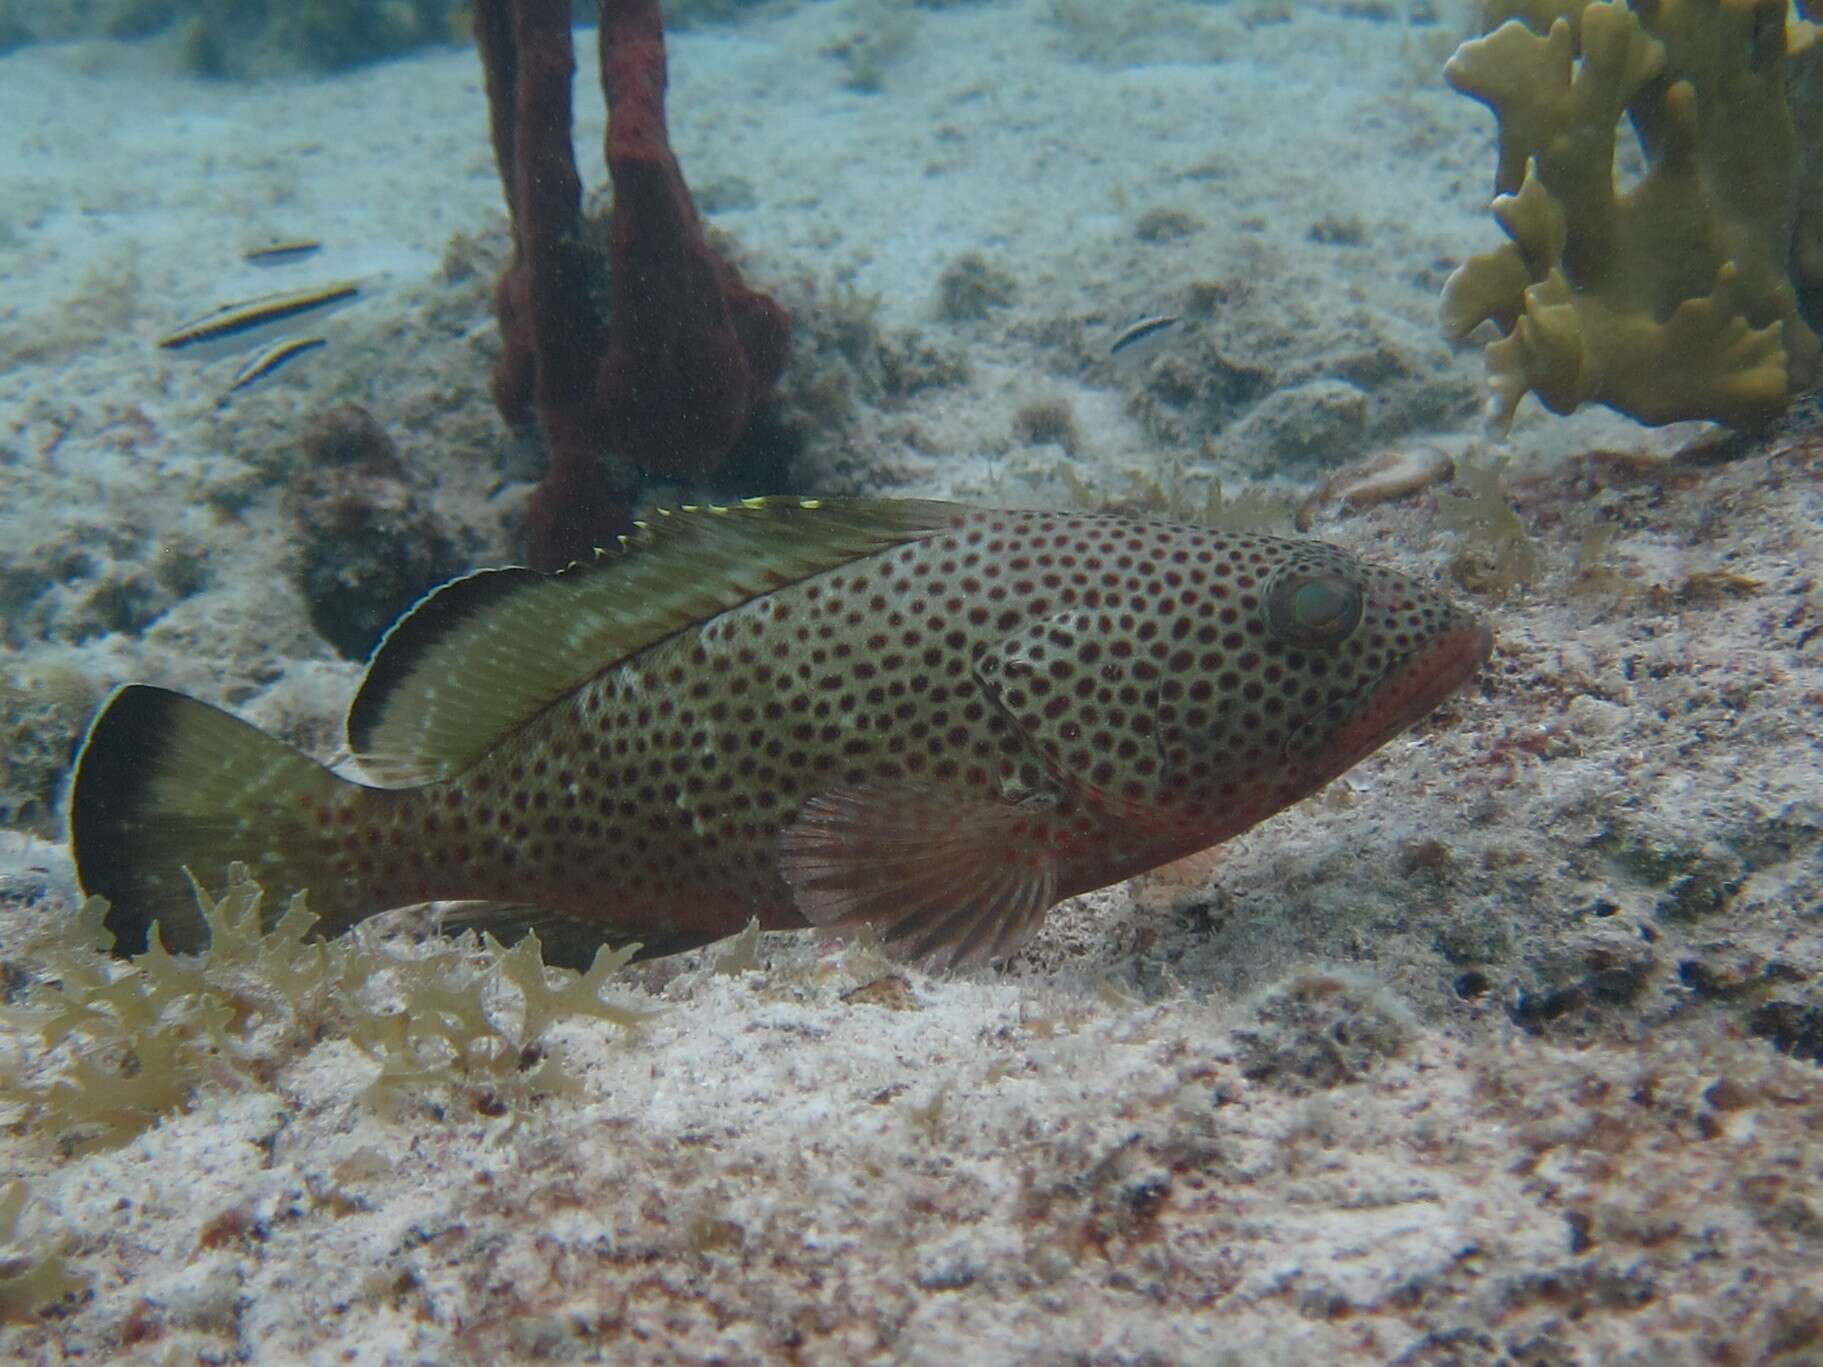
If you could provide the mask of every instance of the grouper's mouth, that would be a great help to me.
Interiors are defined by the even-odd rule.
[[[1492,634],[1484,624],[1472,622],[1446,630],[1436,640],[1406,657],[1338,709],[1347,717],[1333,732],[1325,729],[1334,711],[1321,713],[1292,734],[1287,743],[1287,758],[1294,757],[1315,769],[1318,784],[1335,777],[1422,719],[1461,688],[1491,654]]]

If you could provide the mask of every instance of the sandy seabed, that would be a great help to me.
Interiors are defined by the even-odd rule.
[[[798,320],[786,463],[747,468],[810,493],[878,492],[1058,507],[1083,496],[1202,505],[1211,480],[1296,501],[1348,461],[1394,451],[1441,451],[1466,469],[1502,454],[1522,537],[1436,488],[1350,516],[1321,508],[1312,533],[1454,587],[1493,620],[1497,656],[1467,693],[1313,800],[1203,858],[1068,903],[1006,971],[935,978],[805,936],[765,936],[750,964],[716,948],[626,973],[618,999],[659,1012],[640,1030],[576,1021],[551,1031],[577,1089],[505,1113],[435,1084],[371,1105],[372,1059],[332,1036],[221,1078],[123,1147],[73,1154],[25,1109],[0,1118],[0,1170],[27,1183],[0,1278],[56,1257],[78,1289],[0,1329],[10,1361],[439,1363],[517,1361],[1540,1363],[1823,1362],[1823,881],[1819,867],[1819,449],[1814,408],[1753,443],[1528,408],[1505,446],[1480,431],[1480,357],[1438,340],[1435,295],[1450,266],[1490,244],[1491,118],[1436,79],[1456,21],[1405,28],[1368,7],[1137,5],[1128,17],[1039,0],[913,10],[884,45],[881,6],[843,1],[780,8],[673,39],[671,105],[678,153],[711,218]],[[16,702],[0,857],[0,1077],[39,1083],[66,1066],[16,1015],[74,889],[52,795],[27,791],[32,747],[63,756],[83,712],[115,681],[146,678],[228,705],[328,759],[360,668],[326,646],[298,583],[315,544],[294,492],[300,432],[328,406],[358,402],[398,441],[410,497],[464,565],[500,562],[537,463],[487,400],[504,219],[473,51],[438,51],[338,78],[207,86],[177,75],[159,46],[62,45],[0,57],[0,470],[0,669]],[[362,275],[370,296],[326,325],[330,345],[264,390],[218,407],[227,370],[166,357],[152,343],[173,322],[273,280],[240,265],[247,244],[303,233],[327,244],[303,278]],[[1196,298],[1211,309],[1149,373],[1111,366],[1106,342],[1128,320]],[[576,87],[584,180],[600,180],[600,90],[587,73]],[[986,282],[979,317],[954,305],[956,280]]]

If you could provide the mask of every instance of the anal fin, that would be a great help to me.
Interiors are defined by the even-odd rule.
[[[781,870],[804,917],[819,927],[873,923],[888,947],[939,967],[1008,958],[1031,934],[1056,899],[1056,863],[1038,812],[989,798],[968,798],[916,787],[867,787],[835,790],[811,798],[782,837]]]

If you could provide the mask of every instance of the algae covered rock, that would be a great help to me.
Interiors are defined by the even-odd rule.
[[[100,690],[76,668],[46,663],[33,666],[0,670],[0,827],[55,833],[56,796]]]
[[[422,594],[468,567],[456,534],[438,514],[375,417],[355,404],[341,404],[314,417],[302,436],[305,464],[286,491],[285,506],[299,532],[300,550],[294,576],[316,630],[346,659],[363,660],[388,626]]]
[[[1787,19],[1786,0],[1662,0],[1635,8],[1621,0],[1503,0],[1487,12],[1500,26],[1461,47],[1445,69],[1450,85],[1493,108],[1500,125],[1494,213],[1511,242],[1467,261],[1447,280],[1442,303],[1445,331],[1458,340],[1489,320],[1504,334],[1487,347],[1492,416],[1506,424],[1528,391],[1559,414],[1597,401],[1651,424],[1702,418],[1750,429],[1777,414],[1817,376],[1819,339],[1799,314],[1793,279],[1798,161],[1787,89],[1787,57],[1812,40],[1811,26]],[[1638,138],[1646,173],[1625,191],[1616,185],[1616,135],[1624,114]]]

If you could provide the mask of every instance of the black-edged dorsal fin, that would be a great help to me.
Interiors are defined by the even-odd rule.
[[[955,505],[920,500],[756,498],[735,505],[660,512],[615,550],[549,575],[519,568],[480,571],[437,588],[399,619],[379,643],[347,718],[349,748],[375,782],[403,785],[444,779],[466,768],[504,735],[608,667],[673,634],[767,592],[896,544],[916,540],[954,524],[964,510]]]

